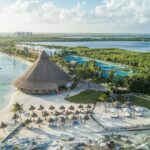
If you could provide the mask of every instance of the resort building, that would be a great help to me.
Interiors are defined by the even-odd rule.
[[[27,93],[36,94],[45,94],[49,93],[58,92],[61,88],[66,86],[69,81],[69,77],[62,69],[49,59],[49,58],[45,51],[43,51],[33,65],[29,68],[25,74],[18,78],[13,82],[14,86],[16,87],[23,92]]]
[[[15,32],[14,35],[17,36],[29,36],[33,35],[32,32]]]

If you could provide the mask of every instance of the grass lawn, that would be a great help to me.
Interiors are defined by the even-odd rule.
[[[131,103],[135,105],[145,107],[149,109],[150,109],[150,101],[134,96],[131,96],[130,99],[131,99]]]
[[[65,99],[71,102],[78,103],[88,104],[86,103],[93,104],[97,101],[97,97],[103,92],[91,90],[87,90],[85,91],[84,91],[76,95],[69,97],[68,97]],[[150,101],[146,100],[142,98],[134,97],[136,96],[131,96],[130,99],[132,104],[135,105],[145,107],[149,109],[150,109]],[[122,104],[123,103],[126,101],[122,98],[118,98],[118,102],[119,100]]]
[[[88,104],[86,103],[93,104],[97,101],[97,97],[103,92],[91,90],[87,90],[85,91],[84,91],[76,95],[69,97],[68,97],[65,99],[71,102],[78,103]]]

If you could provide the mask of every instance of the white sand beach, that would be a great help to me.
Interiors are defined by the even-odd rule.
[[[131,117],[125,117],[122,111],[122,109],[118,109],[118,113],[119,117],[115,118],[111,118],[111,114],[110,109],[112,108],[107,108],[106,111],[108,112],[105,112],[105,110],[104,103],[97,103],[97,104],[94,110],[94,115],[95,119],[99,121],[100,123],[106,127],[111,127],[109,128],[116,127],[114,128],[123,127],[129,127],[137,125],[150,125],[150,110],[149,110],[145,108],[143,109],[145,110],[143,114],[143,116],[139,117],[138,116],[134,116],[134,115],[133,113]]]
[[[38,95],[29,95],[21,92],[17,90],[11,95],[11,98],[8,105],[5,109],[0,112],[0,122],[2,121],[6,122],[10,121],[13,115],[13,112],[11,112],[11,106],[16,102],[18,102],[23,105],[24,110],[28,112],[29,112],[28,108],[32,105],[33,105],[37,108],[40,106],[38,105],[43,105],[45,108],[45,110],[48,110],[48,107],[51,105],[55,106],[55,108],[59,110],[59,107],[62,105],[66,107],[66,108],[72,105],[76,108],[79,105],[69,102],[64,99],[68,94],[68,92],[62,93],[63,94],[53,95],[46,95],[42,96]],[[78,132],[78,134],[82,134],[82,132],[86,133],[85,131],[87,131],[87,133],[93,132],[102,131],[103,129],[96,123],[91,119],[87,122],[90,123],[85,126],[84,125],[77,128],[76,129],[72,128],[70,130]],[[69,95],[74,95],[82,91],[83,90],[75,90],[71,92],[70,91]],[[5,136],[7,133],[5,135],[1,129],[0,132],[1,137]],[[50,133],[55,133],[54,131],[52,132],[50,130]],[[47,129],[48,128],[44,129],[47,130]],[[65,132],[64,130],[63,132]],[[40,135],[40,132],[39,133]],[[61,132],[60,133],[61,135]]]

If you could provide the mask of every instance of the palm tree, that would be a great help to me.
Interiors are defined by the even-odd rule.
[[[17,111],[19,114],[19,115],[21,123],[22,123],[22,120],[21,113],[23,110],[23,105],[22,105],[17,102],[14,104],[13,104],[12,108],[12,112],[16,113]]]
[[[1,130],[2,128],[5,134],[5,129],[7,126],[8,125],[3,122],[1,122],[0,126]]]
[[[27,127],[28,126],[29,129],[29,125],[32,121],[28,119],[27,120],[26,119],[24,123]]]
[[[100,94],[98,98],[98,101],[103,102],[105,102],[105,113],[106,111],[106,102],[108,99],[108,95],[105,93],[101,94]]]

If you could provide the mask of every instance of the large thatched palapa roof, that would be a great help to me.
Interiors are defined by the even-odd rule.
[[[48,55],[43,51],[33,65],[29,68],[25,74],[18,78],[13,82],[14,86],[26,93],[33,93],[37,94],[40,93],[44,94],[45,93],[49,93],[54,90],[58,90],[59,87],[64,86],[69,82],[69,77],[61,68],[57,66],[54,62],[50,61]]]

